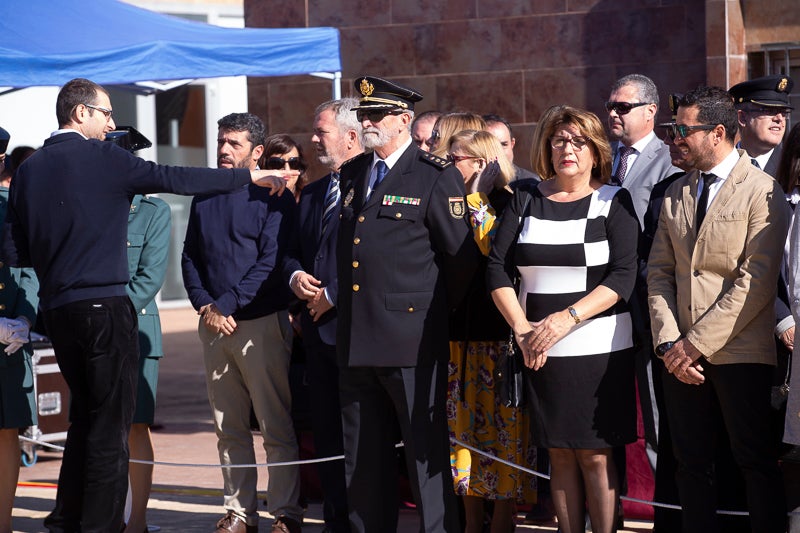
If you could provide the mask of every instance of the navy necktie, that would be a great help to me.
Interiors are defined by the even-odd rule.
[[[379,160],[376,164],[376,178],[375,183],[373,187],[373,190],[377,188],[382,181],[389,170],[384,160]]]
[[[322,218],[322,235],[324,235],[331,219],[335,208],[340,198],[339,175],[337,172],[332,172],[329,188],[324,200],[324,208]]]
[[[751,162],[753,166],[754,166],[758,169],[761,170],[761,168],[756,158],[751,158]]]
[[[375,166],[376,170],[376,178],[369,196],[373,195],[372,194],[382,181],[389,170],[384,160],[378,160]]]

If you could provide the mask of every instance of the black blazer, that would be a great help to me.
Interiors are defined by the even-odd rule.
[[[301,194],[298,207],[295,211],[296,218],[283,267],[287,284],[293,272],[301,270],[310,274],[321,281],[323,286],[327,287],[328,294],[335,306],[338,298],[338,284],[336,272],[336,248],[341,200],[334,209],[333,216],[323,236],[322,231],[322,217],[325,199],[332,176],[328,175],[305,186]],[[319,342],[329,345],[336,345],[337,308],[330,309],[315,323],[304,305],[301,315],[301,324],[304,338],[307,343],[315,344]]]
[[[475,269],[479,252],[466,218],[465,190],[461,173],[443,160],[410,145],[367,201],[365,195],[373,158],[373,153],[363,154],[346,163],[341,170],[342,200],[337,252],[339,287],[339,319],[337,351],[340,366],[406,367],[447,361],[448,355],[448,310],[455,307]]]

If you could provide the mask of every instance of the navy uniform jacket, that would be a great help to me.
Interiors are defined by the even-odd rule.
[[[782,154],[782,143],[777,145],[774,149],[763,170],[768,174],[774,177],[778,176],[777,175],[778,168]]]
[[[4,263],[0,263],[0,317],[15,319],[22,316],[26,317],[31,325],[36,323],[39,284],[36,276],[31,268],[17,268],[11,267]],[[7,357],[2,351],[6,346],[0,343],[0,368],[10,365],[21,364],[25,352],[29,357],[32,353],[31,344],[27,343],[22,349]],[[8,189],[0,187],[0,221],[4,220],[6,215],[8,202]]]
[[[138,318],[140,357],[163,357],[160,320],[155,298],[163,283],[166,273],[170,239],[170,228],[171,222],[169,206],[159,198],[136,195],[133,199],[128,219],[128,233],[127,237],[128,263],[130,278],[127,288],[127,292],[137,313]]]
[[[338,299],[338,288],[336,264],[336,248],[341,200],[335,207],[330,221],[324,235],[322,233],[322,219],[325,198],[332,176],[328,175],[305,186],[302,191],[298,206],[283,268],[287,285],[293,272],[301,270],[312,275],[322,282],[322,286],[327,288],[328,295],[335,307]],[[320,342],[332,346],[336,344],[337,314],[337,307],[327,310],[318,321],[314,322],[305,305],[301,314],[301,325],[304,338],[310,345]]]
[[[459,171],[442,160],[411,145],[403,154],[365,203],[365,194],[374,154],[363,154],[346,163],[341,169],[342,203],[337,251],[339,290],[338,302],[339,314],[337,349],[340,366],[405,367],[445,362],[449,356],[448,343],[448,311],[456,305],[474,271],[479,253],[467,221],[463,179]]]

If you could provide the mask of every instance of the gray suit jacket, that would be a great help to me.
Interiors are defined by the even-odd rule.
[[[672,165],[668,147],[662,140],[657,137],[650,142],[638,156],[629,170],[623,182],[623,187],[629,190],[633,201],[635,211],[641,227],[643,226],[643,221],[647,208],[653,186],[668,176],[681,171]],[[615,160],[620,143],[616,140],[612,145],[612,153]]]

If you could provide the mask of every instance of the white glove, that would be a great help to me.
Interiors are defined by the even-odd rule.
[[[27,321],[20,319],[0,319],[5,321],[2,327],[0,325],[0,341],[8,345],[4,350],[6,354],[10,355],[16,352],[25,344],[29,341],[30,327]],[[7,333],[5,337],[1,337],[3,333]]]
[[[11,355],[17,352],[27,341],[21,342],[16,341],[12,341],[4,350],[5,353],[10,356]]]
[[[0,343],[7,344],[12,334],[12,323],[13,319],[5,318],[0,318]]]

